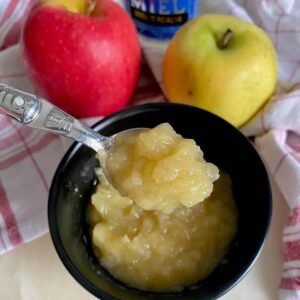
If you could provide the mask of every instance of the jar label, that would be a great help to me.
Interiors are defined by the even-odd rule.
[[[160,40],[167,40],[172,38],[175,33],[184,23],[200,14],[200,0],[126,0],[126,8],[133,20],[139,33],[143,36]]]

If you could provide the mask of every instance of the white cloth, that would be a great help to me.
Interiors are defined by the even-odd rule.
[[[228,0],[224,1],[210,0],[202,0],[201,13],[218,13],[235,15],[254,23],[264,29],[273,41],[279,59],[279,79],[276,92],[271,101],[242,130],[244,134],[256,136],[256,146],[266,165],[270,176],[272,176],[290,207],[291,213],[287,226],[284,231],[284,269],[279,294],[282,299],[300,299],[300,224],[300,79],[300,1],[286,0]],[[2,117],[0,121],[0,254],[23,242],[32,240],[47,231],[46,205],[48,188],[57,164],[70,143],[64,139],[50,137],[38,132],[27,129],[18,125],[12,121]],[[19,47],[15,46],[0,52],[0,80],[14,86],[32,92],[32,85],[26,77]],[[17,32],[12,21],[20,22],[21,15],[20,11],[26,12],[28,1],[5,0],[0,5],[0,47],[6,47],[11,41],[10,37],[15,36]],[[164,46],[160,49],[150,46],[144,49],[146,57],[159,84],[162,84],[161,65]],[[158,92],[152,96],[154,101],[160,101],[164,98]],[[11,14],[3,13],[11,9]],[[142,96],[139,100],[145,100]],[[19,144],[13,144],[17,140]]]

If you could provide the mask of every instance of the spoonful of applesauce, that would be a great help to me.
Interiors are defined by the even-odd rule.
[[[103,136],[87,126],[83,125],[80,121],[60,109],[44,99],[32,94],[20,90],[4,84],[0,83],[0,113],[12,117],[20,123],[36,129],[38,129],[67,137],[75,140],[91,148],[97,152],[100,163],[104,173],[109,182],[111,177],[106,166],[106,158],[116,138],[121,135],[130,133],[132,134],[141,132],[143,129],[136,128],[123,131],[110,137]]]
[[[145,210],[157,210],[169,214],[181,206],[191,207],[209,197],[213,189],[213,182],[219,178],[219,169],[211,163],[206,162],[203,157],[203,153],[194,140],[184,138],[180,135],[167,123],[160,124],[153,129],[141,128],[136,128],[123,131],[109,137],[101,135],[76,119],[44,99],[0,83],[0,113],[12,117],[20,123],[30,127],[65,136],[73,139],[95,150],[100,163],[103,176],[101,181],[108,186],[107,191],[132,199],[139,207]]]

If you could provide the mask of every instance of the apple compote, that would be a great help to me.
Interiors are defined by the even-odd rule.
[[[92,197],[88,212],[88,217],[91,230],[93,247],[101,264],[116,278],[129,286],[148,291],[165,292],[178,291],[203,279],[215,269],[227,252],[230,243],[236,231],[237,223],[237,212],[232,192],[230,177],[224,171],[220,171],[214,166],[205,162],[200,148],[191,140],[185,140],[174,132],[169,125],[163,124],[136,137],[124,140],[118,149],[122,149],[114,161],[117,165],[116,170],[122,170],[117,182],[134,196],[139,195],[134,201],[131,197],[124,196],[108,182],[101,168],[96,170],[99,181],[96,191]],[[133,160],[141,162],[130,167],[126,161]],[[144,189],[144,199],[141,193],[135,193],[135,189]],[[174,193],[167,194],[164,190],[164,184],[166,190],[175,189]],[[155,195],[162,201],[163,205],[156,200]],[[154,186],[156,182],[158,190],[157,195]],[[146,203],[153,200],[154,204]],[[217,182],[212,182],[220,176]],[[171,184],[174,179],[177,184]],[[185,195],[190,198],[187,202]],[[138,175],[131,174],[138,171]]]
[[[214,185],[214,190],[209,198],[190,208],[182,206],[169,215],[159,211],[146,211],[135,204],[131,199],[122,196],[108,183],[100,168],[97,172],[100,182],[95,193],[92,198],[89,214],[92,231],[92,243],[101,264],[116,278],[130,286],[143,290],[164,292],[171,291],[180,291],[186,286],[190,285],[206,277],[220,262],[226,253],[230,242],[235,234],[237,221],[237,214],[231,189],[231,184],[229,176],[222,172],[220,178]]]
[[[218,179],[219,175],[218,168],[212,164],[207,162],[203,158],[203,153],[200,148],[193,139],[184,139],[181,135],[177,134],[171,126],[167,123],[163,123],[152,129],[136,135],[125,134],[118,137],[111,152],[108,157],[107,164],[113,185],[116,186],[121,195],[125,195],[132,199],[140,207],[146,210],[158,210],[168,214],[180,206],[190,207],[202,201],[210,195],[213,189],[213,182]]]

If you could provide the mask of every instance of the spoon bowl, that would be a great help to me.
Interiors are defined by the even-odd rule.
[[[145,128],[134,128],[130,129],[124,130],[107,138],[108,140],[105,144],[105,148],[100,148],[97,153],[97,158],[99,159],[101,167],[104,173],[106,178],[114,188],[118,189],[113,180],[112,181],[111,171],[108,163],[107,162],[109,154],[113,152],[114,150],[114,145],[116,140],[121,136],[126,137],[134,135],[136,136],[145,131],[147,129]],[[124,195],[119,189],[119,193],[123,196],[127,196],[125,195]]]

